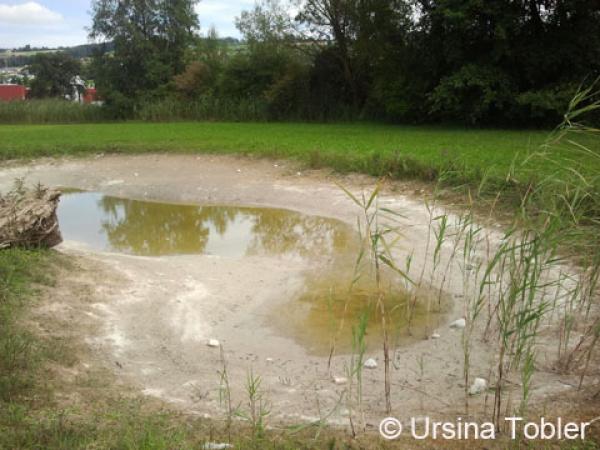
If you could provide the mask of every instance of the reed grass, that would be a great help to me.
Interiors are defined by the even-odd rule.
[[[105,121],[107,118],[106,112],[100,107],[95,105],[84,105],[64,100],[49,99],[45,100],[36,100],[5,102],[0,102],[0,124],[37,124],[84,123]]]

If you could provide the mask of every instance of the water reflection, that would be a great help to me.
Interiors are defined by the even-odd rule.
[[[63,196],[58,209],[60,228],[65,239],[83,242],[96,249],[115,251],[138,255],[149,256],[184,254],[209,254],[233,257],[264,254],[306,257],[321,255],[333,255],[345,250],[350,250],[356,245],[354,233],[350,227],[333,219],[304,215],[289,211],[276,209],[221,206],[198,206],[161,203],[118,198],[95,193],[72,193]]]

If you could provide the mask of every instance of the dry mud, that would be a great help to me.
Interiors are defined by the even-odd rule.
[[[230,258],[203,255],[144,257],[93,251],[76,242],[65,241],[58,250],[82,262],[88,270],[69,273],[45,301],[44,310],[50,315],[72,314],[72,320],[90,324],[80,338],[86,342],[96,363],[112,369],[118,378],[146,395],[157,397],[189,413],[222,418],[226,408],[220,401],[220,376],[225,358],[234,406],[246,404],[245,386],[250,372],[261,377],[263,394],[271,412],[271,421],[294,422],[326,418],[329,423],[346,425],[348,412],[343,396],[349,386],[334,384],[333,376],[345,376],[350,355],[334,355],[330,369],[327,357],[309,354],[304,347],[271,323],[273,309],[294,300],[309,264],[305,261],[287,260],[266,256]],[[27,184],[43,183],[52,187],[69,187],[123,197],[198,204],[239,205],[284,208],[307,214],[335,218],[355,226],[359,209],[335,183],[341,183],[355,193],[374,188],[375,180],[363,176],[335,177],[322,172],[299,173],[292,163],[216,156],[99,156],[88,159],[38,160],[25,165],[5,164],[0,170],[0,192],[8,190],[16,178],[24,178]],[[416,416],[449,417],[464,414],[463,355],[460,331],[449,329],[449,323],[463,316],[463,272],[454,266],[450,270],[445,292],[453,301],[451,310],[432,332],[440,335],[439,339],[423,339],[395,350],[392,372],[392,401],[395,415],[402,419]],[[425,266],[426,277],[431,268],[426,249],[430,215],[422,198],[414,195],[412,187],[399,185],[395,191],[382,192],[381,205],[400,212],[403,238],[395,252],[399,261],[412,253],[415,267]],[[530,397],[536,408],[543,409],[558,394],[573,390],[577,380],[553,373],[553,352],[542,352]],[[384,375],[381,351],[366,354],[379,362],[378,368],[363,372],[363,402],[367,423],[374,425],[386,415],[383,385]],[[471,352],[472,377],[488,378],[494,354],[476,331]],[[491,409],[492,396],[484,394],[470,398],[471,410],[475,416]],[[498,229],[485,229],[492,243],[501,237]],[[557,343],[549,336],[539,344],[553,350]],[[449,257],[453,247],[448,242],[442,249],[442,261]],[[80,294],[81,283],[89,285],[90,291],[84,302]],[[207,347],[208,339],[219,339],[223,349]]]

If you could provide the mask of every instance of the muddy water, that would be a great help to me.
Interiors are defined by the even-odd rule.
[[[272,317],[279,329],[294,337],[296,341],[301,343],[310,354],[325,356],[332,352],[336,354],[356,353],[361,344],[357,337],[361,335],[360,328],[362,320],[367,325],[362,339],[365,349],[371,352],[382,345],[382,310],[384,311],[390,344],[397,346],[407,345],[418,340],[426,339],[444,321],[451,304],[448,296],[424,289],[417,292],[405,287],[401,280],[395,279],[389,274],[384,275],[381,290],[384,294],[380,297],[373,277],[364,273],[357,281],[353,269],[338,264],[318,274],[313,273],[308,276],[304,291],[297,300],[281,306]]]
[[[308,216],[286,210],[224,206],[200,206],[151,202],[112,197],[97,193],[79,193],[66,193],[62,196],[58,210],[59,223],[64,239],[81,242],[96,250],[111,251],[143,256],[156,256],[190,254],[206,254],[227,257],[239,257],[255,255],[280,255],[305,258],[338,254],[342,251],[351,251],[356,244],[354,230],[339,221],[315,216]]]
[[[83,243],[97,251],[109,251],[144,256],[199,254],[236,258],[258,255],[282,258],[297,258],[308,261],[313,269],[306,272],[304,288],[297,298],[274,307],[265,324],[274,328],[281,334],[295,338],[310,354],[327,355],[334,346],[336,353],[347,353],[356,349],[358,344],[353,337],[362,318],[368,324],[364,342],[367,349],[373,349],[381,344],[381,304],[372,275],[363,269],[357,281],[355,262],[360,246],[357,234],[351,227],[341,221],[279,209],[223,206],[203,206],[152,202],[112,197],[90,192],[68,192],[63,195],[58,209],[59,224],[65,240]],[[388,323],[388,331],[393,342],[398,345],[423,338],[438,325],[449,305],[447,300],[426,292],[416,295],[405,288],[401,281],[388,274],[383,281],[383,305]]]

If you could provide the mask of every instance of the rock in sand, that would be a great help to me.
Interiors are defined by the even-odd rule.
[[[464,329],[466,326],[466,320],[463,318],[456,320],[449,325],[450,328],[455,329]]]
[[[220,347],[220,343],[218,340],[214,339],[210,339],[207,343],[208,346],[213,348],[217,348]]]
[[[371,358],[368,358],[364,363],[364,367],[368,369],[373,369],[377,368],[378,365],[375,359]]]
[[[469,394],[471,395],[475,395],[479,394],[483,392],[487,389],[487,382],[485,379],[481,378],[475,378],[474,382],[473,383],[469,389]]]

